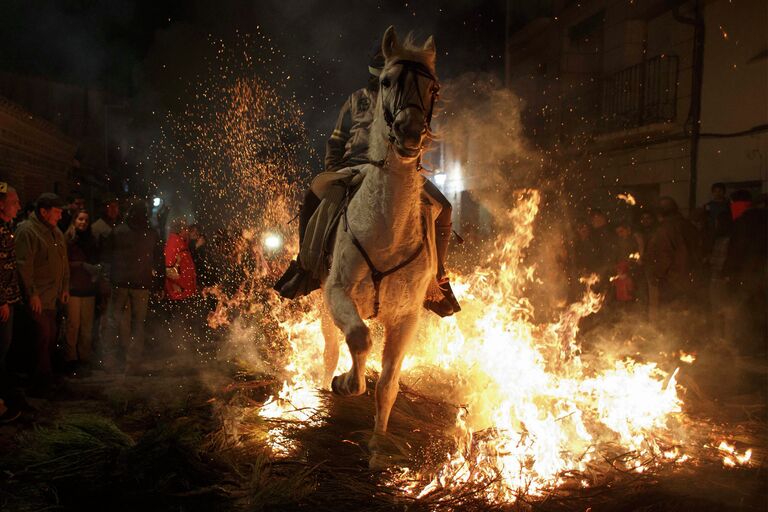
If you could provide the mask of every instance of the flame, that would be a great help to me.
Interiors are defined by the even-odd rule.
[[[505,224],[515,227],[513,232],[499,239],[486,264],[468,276],[453,276],[454,290],[463,306],[461,314],[445,319],[425,318],[416,343],[403,364],[403,380],[419,391],[453,403],[463,404],[456,416],[455,450],[445,455],[445,462],[435,469],[404,468],[394,481],[403,491],[417,497],[458,489],[467,484],[483,486],[486,497],[493,502],[514,502],[521,494],[538,495],[548,488],[565,483],[570,472],[583,471],[609,453],[635,453],[633,457],[616,461],[632,471],[643,472],[649,459],[680,463],[689,457],[678,448],[661,441],[676,437],[674,417],[682,409],[676,379],[678,370],[668,373],[651,362],[593,357],[586,364],[577,337],[579,319],[599,310],[603,297],[592,289],[597,277],[584,278],[585,298],[565,308],[555,322],[539,324],[533,322],[533,307],[525,297],[525,289],[534,279],[535,267],[525,265],[525,251],[533,237],[533,226],[541,197],[535,189],[517,192],[514,207],[507,210]],[[288,336],[292,354],[285,369],[289,376],[278,396],[267,403],[261,413],[264,417],[297,419],[296,410],[317,421],[320,405],[312,389],[322,386],[322,341],[319,312],[311,307],[306,314],[283,320],[281,326]],[[350,365],[347,353],[342,349],[341,369]],[[371,367],[379,367],[378,351],[373,349]]]
[[[629,205],[632,206],[636,205],[636,200],[633,195],[627,192],[628,193],[621,193],[617,195],[617,199],[621,200],[625,202]]]
[[[681,351],[680,352],[679,361],[689,364],[692,364],[696,359],[696,355],[692,353],[691,354]]]
[[[731,467],[749,465],[752,455],[752,449],[748,449],[741,454],[739,454],[735,447],[724,440],[720,442],[717,448],[722,453],[722,463],[727,467]]]
[[[455,445],[436,467],[401,468],[393,482],[411,496],[424,497],[476,485],[492,503],[513,502],[524,494],[538,496],[547,489],[573,480],[580,486],[592,485],[587,470],[605,460],[628,471],[643,472],[653,463],[682,463],[688,460],[675,419],[683,404],[678,395],[677,370],[668,372],[654,363],[596,353],[583,354],[577,336],[580,319],[598,311],[603,297],[592,289],[597,277],[584,278],[584,299],[563,309],[556,321],[535,323],[533,307],[525,292],[538,282],[534,266],[525,263],[541,198],[536,190],[520,190],[511,198],[513,206],[501,214],[498,224],[514,230],[499,237],[487,261],[467,276],[452,276],[453,287],[463,306],[461,314],[447,319],[425,318],[411,353],[404,359],[402,379],[420,392],[458,405],[455,423]],[[248,262],[249,275],[236,290],[208,289],[219,302],[208,323],[213,327],[228,325],[238,312],[276,322],[289,341],[279,370],[283,386],[258,409],[258,415],[269,423],[268,443],[276,454],[290,455],[297,447],[282,425],[319,425],[328,420],[318,388],[324,387],[322,331],[317,296],[297,304],[282,303],[256,286],[259,279],[266,280],[275,270],[265,256],[259,234],[269,229],[285,239],[285,253],[295,253],[298,241],[276,226],[286,226],[295,208],[295,177],[309,174],[303,163],[305,144],[284,144],[285,138],[307,142],[300,111],[295,102],[282,99],[279,90],[254,77],[229,80],[234,75],[224,57],[219,57],[207,77],[227,76],[225,82],[199,83],[200,92],[180,116],[171,116],[160,140],[155,144],[160,174],[185,177],[209,200],[205,210],[237,236],[230,242],[233,267]],[[752,450],[741,453],[724,440],[716,450],[725,465],[750,464]],[[245,341],[253,333],[234,322],[231,330]],[[373,349],[370,368],[380,368],[378,346]],[[340,368],[350,367],[349,353],[342,348]],[[637,201],[627,192],[616,197],[632,206]],[[449,178],[460,185],[461,168],[457,166]],[[190,161],[187,148],[201,148]],[[253,353],[250,362],[259,363],[260,354]],[[246,71],[258,63],[247,61]]]

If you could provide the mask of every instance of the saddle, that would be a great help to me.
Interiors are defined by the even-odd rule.
[[[361,167],[354,167],[334,172],[324,172],[318,175],[312,182],[311,189],[322,201],[310,219],[305,233],[298,260],[300,265],[317,283],[317,289],[320,281],[329,272],[337,226],[343,215],[346,206],[359,189],[366,174]]]
[[[308,222],[297,260],[292,263],[273,288],[285,298],[295,298],[306,295],[319,288],[321,281],[329,273],[337,228],[343,218],[346,224],[346,210],[349,203],[359,189],[366,175],[364,165],[336,171],[324,172],[315,177],[311,185],[311,190],[321,201],[319,205]],[[429,293],[424,306],[442,317],[453,314],[461,309],[448,283],[439,285],[439,294]],[[378,292],[381,279],[407,265],[420,253],[424,245],[415,253],[395,267],[381,271],[374,266],[365,250],[352,233],[353,241],[363,256],[372,274],[375,292],[373,318],[378,314]],[[425,244],[434,243],[434,217],[442,206],[427,194],[422,193],[422,228]]]

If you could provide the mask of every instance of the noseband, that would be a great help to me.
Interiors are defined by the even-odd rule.
[[[434,105],[439,96],[439,84],[435,75],[422,63],[408,60],[399,60],[394,63],[402,66],[402,71],[398,77],[394,100],[395,110],[391,112],[388,101],[383,102],[384,118],[390,132],[389,137],[392,142],[394,138],[393,131],[394,121],[401,112],[409,108],[414,108],[423,114],[424,124],[422,133],[427,132],[430,128]],[[429,106],[424,104],[422,92],[419,86],[419,77],[427,78],[431,82]],[[415,87],[419,103],[409,102],[411,94]],[[392,94],[391,88],[389,94]]]

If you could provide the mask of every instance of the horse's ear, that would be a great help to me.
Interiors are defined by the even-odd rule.
[[[423,50],[432,53],[436,53],[436,49],[435,45],[434,38],[433,36],[429,36],[423,46]]]
[[[390,60],[391,56],[395,54],[397,49],[399,45],[395,31],[394,26],[389,26],[385,33],[383,37],[382,44],[382,52],[386,60]]]

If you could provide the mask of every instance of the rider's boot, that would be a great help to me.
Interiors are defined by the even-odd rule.
[[[273,287],[282,297],[291,299],[305,295],[316,289],[319,283],[304,269],[300,266],[298,254],[296,260],[291,261],[290,265],[281,278],[277,281]],[[320,199],[310,190],[308,190],[300,209],[299,218],[299,226],[300,248],[303,242],[309,221],[320,203]]]
[[[449,316],[460,311],[461,308],[451,288],[445,269],[445,264],[449,242],[452,231],[452,224],[435,225],[436,241],[436,254],[438,262],[437,282],[443,297],[439,300],[426,300],[424,306],[428,309],[443,317]]]

